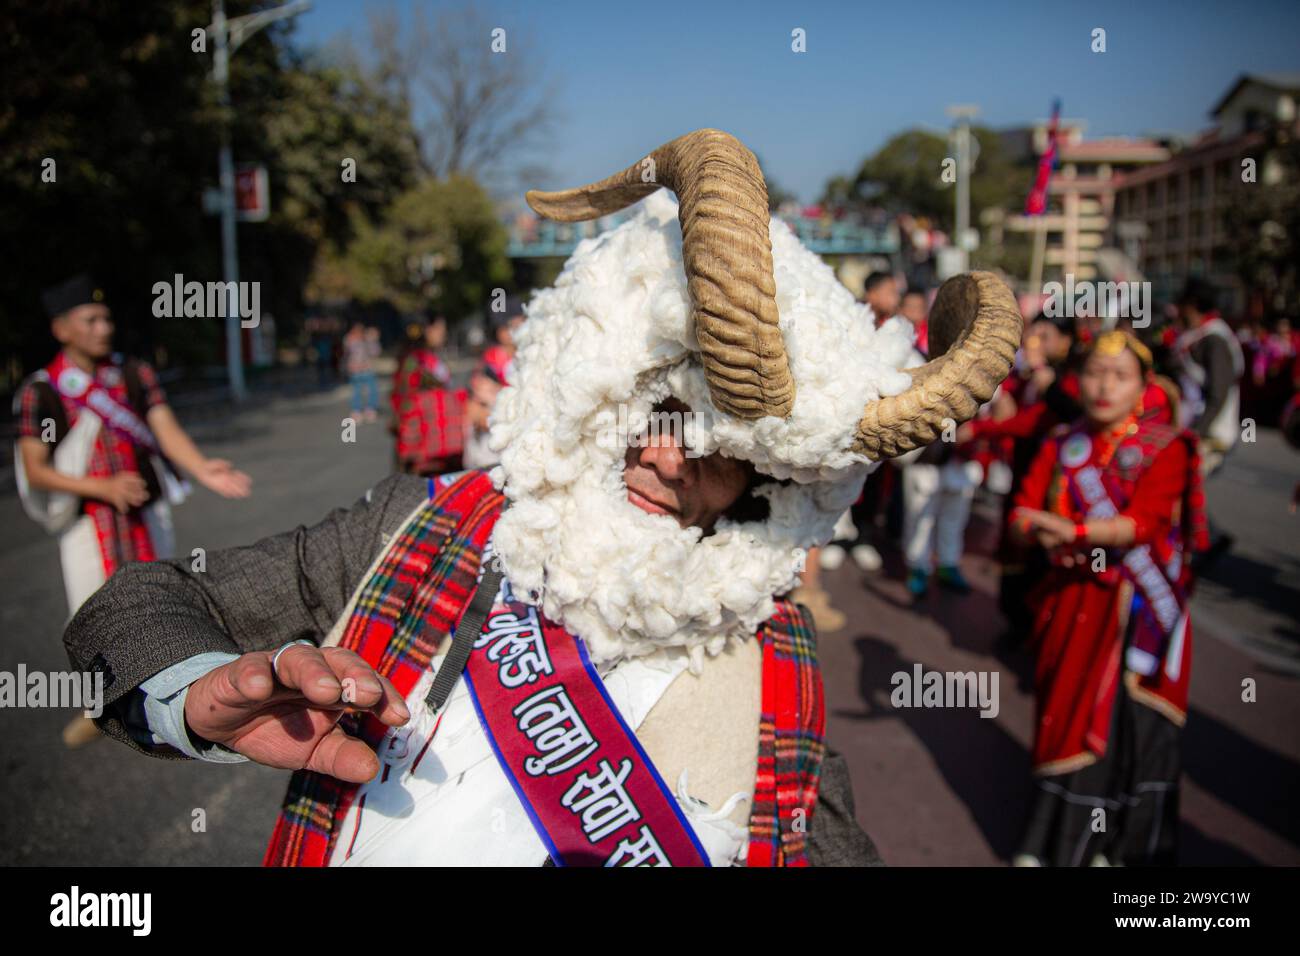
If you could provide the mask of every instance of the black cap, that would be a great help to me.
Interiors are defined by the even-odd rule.
[[[1192,304],[1200,313],[1207,313],[1215,310],[1217,303],[1217,291],[1214,286],[1204,278],[1194,276],[1188,278],[1178,299],[1178,305]]]
[[[1041,322],[1053,325],[1058,332],[1072,339],[1077,336],[1075,318],[1058,313],[1054,316],[1049,315],[1044,311],[1035,317],[1030,324]]]
[[[505,300],[505,308],[501,311],[489,311],[489,318],[490,324],[493,329],[497,329],[507,326],[511,320],[524,315],[524,300],[522,296],[516,295],[508,295]]]
[[[42,292],[42,303],[51,319],[77,306],[93,303],[103,303],[105,296],[102,288],[96,284],[89,275],[82,273],[47,289]]]

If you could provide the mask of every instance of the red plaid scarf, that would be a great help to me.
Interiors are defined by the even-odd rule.
[[[474,588],[480,557],[504,500],[483,471],[470,471],[441,487],[402,531],[362,590],[339,645],[354,650],[391,681],[403,696],[408,695],[429,663],[440,640],[456,626]],[[795,605],[779,598],[776,613],[757,631],[763,654],[761,712],[757,776],[749,830],[749,866],[806,866],[806,839],[815,806],[823,752],[824,702],[812,628]],[[310,771],[295,772],[263,861],[268,866],[324,866],[328,862],[342,822],[359,787]],[[344,729],[377,747],[387,728],[371,715],[350,715],[341,722]]]

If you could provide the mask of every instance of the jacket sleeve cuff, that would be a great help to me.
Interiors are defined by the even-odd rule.
[[[150,739],[145,745],[166,745],[191,758],[218,763],[235,763],[248,761],[246,757],[214,743],[200,751],[185,724],[185,702],[190,685],[213,669],[238,659],[237,655],[220,652],[206,652],[188,658],[165,669],[142,683],[138,690],[143,699],[144,717]]]

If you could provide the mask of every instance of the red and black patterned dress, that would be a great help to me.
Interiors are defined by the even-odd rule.
[[[1099,475],[1116,512],[1133,520],[1137,538],[1130,549],[1074,548],[1089,560],[1070,568],[1055,561],[1029,597],[1033,617],[1032,648],[1035,653],[1036,724],[1032,760],[1038,790],[1021,852],[1053,865],[1088,865],[1099,856],[1113,864],[1167,863],[1173,861],[1178,815],[1179,732],[1185,720],[1192,656],[1192,627],[1185,611],[1192,584],[1189,564],[1193,551],[1205,547],[1205,523],[1194,435],[1148,418],[1131,418],[1117,427],[1096,433],[1082,423],[1058,428],[1045,440],[1014,499],[1014,507],[1048,511],[1082,524],[1089,513],[1069,476],[1085,469]],[[1134,634],[1152,610],[1125,562],[1128,552],[1143,546],[1165,578],[1181,612],[1178,625],[1162,638],[1157,664],[1140,673],[1132,669]]]

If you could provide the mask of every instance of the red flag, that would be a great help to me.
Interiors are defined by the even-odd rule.
[[[1026,200],[1025,215],[1041,215],[1046,212],[1048,187],[1052,171],[1056,167],[1058,156],[1058,130],[1060,107],[1060,99],[1053,101],[1053,109],[1048,131],[1048,144],[1040,159],[1034,183]]]

